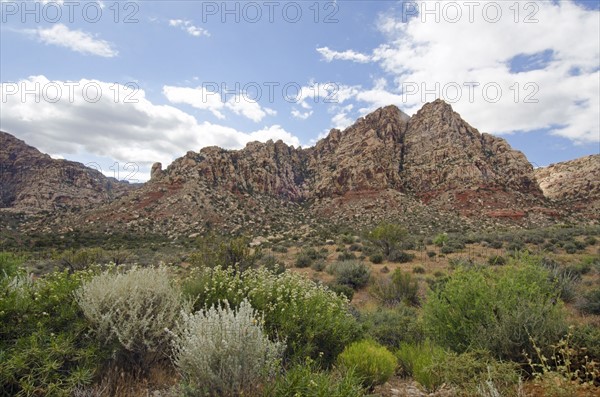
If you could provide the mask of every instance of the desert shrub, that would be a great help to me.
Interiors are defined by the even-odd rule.
[[[16,276],[0,280],[0,396],[24,396],[43,395],[68,396],[78,387],[90,384],[93,380],[108,352],[101,349],[95,341],[88,337],[88,323],[73,297],[73,292],[92,274],[86,271],[70,274],[66,272],[52,273],[35,281],[22,273]]]
[[[425,268],[421,266],[415,266],[413,269],[413,273],[418,274],[425,274],[426,272]]]
[[[386,258],[390,253],[407,235],[407,231],[401,226],[397,224],[386,223],[382,223],[370,231],[366,237],[370,241],[381,249]]]
[[[313,259],[309,256],[301,252],[297,256],[295,262],[295,267],[300,268],[305,268],[311,266]]]
[[[170,336],[166,329],[173,329],[182,309],[189,309],[189,305],[184,302],[181,291],[171,281],[165,267],[134,268],[126,272],[109,269],[86,282],[75,292],[75,297],[85,316],[91,322],[96,335],[104,343],[118,343],[125,353],[125,359],[130,360],[135,364],[141,364],[158,354],[166,352],[169,345]]]
[[[73,270],[80,270],[93,264],[99,264],[105,262],[106,252],[100,248],[84,248],[77,250],[70,250],[63,252],[60,258],[61,263]]]
[[[402,272],[401,269],[396,269],[390,279],[386,278],[376,278],[371,285],[369,291],[372,296],[387,305],[395,305],[401,302],[414,305],[418,304],[418,292],[419,288],[418,281],[413,278],[411,274]]]
[[[516,363],[500,362],[490,357],[488,352],[480,351],[459,354],[453,353],[442,354],[438,360],[433,361],[426,369],[432,373],[433,378],[457,388],[458,395],[465,397],[476,397],[488,395],[505,396],[518,396],[521,384],[521,380]],[[496,392],[484,395],[484,390]]]
[[[446,283],[430,293],[423,309],[426,330],[431,337],[441,345],[457,352],[463,352],[469,349],[480,349],[489,350],[497,358],[520,361],[523,351],[532,352],[531,338],[545,347],[556,341],[564,331],[564,309],[547,271],[539,263],[539,259],[523,256],[510,265],[496,270],[459,267]]]
[[[404,304],[400,304],[392,308],[378,308],[377,310],[365,313],[361,317],[366,329],[368,335],[381,344],[390,348],[398,348],[402,342],[411,343],[423,342],[423,329],[415,309]]]
[[[572,265],[571,265],[566,268],[567,272],[578,275],[578,276],[582,276],[589,273],[592,269],[592,265],[588,262],[582,261],[582,262]]]
[[[489,242],[490,247],[494,249],[501,249],[503,246],[503,242],[500,240],[493,240]]]
[[[355,240],[353,236],[351,235],[345,234],[341,236],[340,241],[344,244],[350,244],[354,243]]]
[[[327,271],[335,276],[335,281],[337,284],[346,285],[354,289],[359,289],[367,285],[370,277],[370,269],[367,265],[360,261],[355,260],[353,261],[341,261],[330,264]]]
[[[353,252],[357,251],[361,251],[362,250],[362,246],[360,244],[354,243],[350,245],[349,250],[349,251],[353,251]]]
[[[318,272],[324,271],[327,266],[324,260],[316,260],[311,266],[312,269]]]
[[[184,313],[182,323],[173,338],[173,360],[187,387],[195,391],[224,396],[240,395],[251,390],[276,373],[284,347],[282,343],[269,340],[261,328],[261,321],[247,300],[243,300],[236,311],[232,310],[227,302],[220,306],[213,307],[190,315]]]
[[[234,307],[238,306],[246,297],[254,309],[263,313],[265,330],[271,338],[278,337],[286,341],[287,346],[284,356],[287,360],[300,361],[307,357],[318,359],[325,365],[330,365],[346,345],[360,337],[360,330],[357,322],[350,312],[347,299],[336,294],[324,285],[319,285],[297,273],[287,272],[278,275],[271,273],[264,269],[252,269],[240,274],[233,269],[215,269],[195,269],[184,282],[184,293],[195,301],[195,309],[200,310],[204,307],[210,307],[225,299]]]
[[[430,258],[432,258],[436,256],[438,254],[434,251],[427,251],[427,256]]]
[[[525,248],[525,244],[521,241],[513,241],[508,244],[507,249],[509,251],[517,252],[522,250]]]
[[[585,314],[600,315],[600,288],[596,288],[584,294],[581,299],[577,304],[577,308],[581,311],[580,312]]]
[[[296,365],[277,377],[274,382],[265,387],[264,397],[288,397],[292,396],[313,397],[363,397],[365,394],[361,385],[361,380],[356,374],[354,370],[349,370],[342,373],[338,370],[331,372],[321,372],[315,364],[309,360],[304,363]]]
[[[383,261],[383,255],[380,253],[375,253],[370,256],[370,261],[374,264],[381,264]]]
[[[274,273],[278,274],[282,273],[286,270],[285,265],[274,256],[272,255],[265,255],[258,261],[258,265],[263,267]]]
[[[354,288],[344,284],[340,284],[335,282],[328,284],[329,289],[336,293],[336,294],[344,296],[351,302],[353,298],[355,292]]]
[[[596,244],[597,243],[597,239],[596,238],[592,236],[589,236],[584,239],[584,243],[589,246],[592,246]]]
[[[275,245],[274,247],[273,245],[272,251],[278,253],[286,253],[288,252],[288,248],[282,245]]]
[[[448,234],[446,233],[440,233],[433,238],[432,242],[439,247],[443,247],[448,241]]]
[[[433,391],[443,384],[443,380],[438,374],[434,373],[431,367],[433,363],[443,360],[448,353],[443,349],[427,339],[424,343],[402,343],[399,349],[395,353],[404,375],[411,377],[429,390]]]
[[[338,256],[338,261],[349,261],[357,259],[354,253],[351,252],[346,250],[343,250]]]
[[[493,255],[488,258],[488,264],[492,266],[501,266],[505,265],[507,261],[506,260],[503,256],[497,255]]]
[[[567,242],[563,247],[566,253],[571,254],[573,254],[577,252],[579,250],[573,242]]]
[[[0,252],[0,279],[8,277],[12,277],[16,276],[21,266],[25,262],[25,257],[17,255],[12,253],[4,252]]]
[[[588,360],[600,363],[600,327],[589,324],[574,327],[571,332],[571,339],[572,343],[580,352],[584,353],[583,357],[587,356]]]
[[[189,255],[188,260],[191,264],[197,267],[224,267],[222,268],[232,267],[242,271],[254,267],[262,255],[259,249],[252,253],[249,246],[249,238],[241,237],[229,239],[212,234],[198,239],[198,249]]]
[[[403,251],[397,250],[392,250],[388,256],[388,260],[392,262],[399,263],[405,263],[409,262],[413,260],[415,256],[413,254],[407,253]]]
[[[367,340],[363,340],[354,343],[346,347],[342,353],[338,356],[338,363],[343,367],[349,369],[353,368],[361,379],[364,386],[370,389],[377,385],[385,383],[393,375],[397,365],[397,361],[394,355],[384,347],[373,341]]]

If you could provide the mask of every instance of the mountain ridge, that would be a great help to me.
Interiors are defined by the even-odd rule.
[[[79,213],[72,213],[33,227],[70,229],[77,227],[105,230],[116,229],[163,233],[173,236],[199,234],[216,227],[227,233],[235,233],[244,230],[263,233],[308,227],[321,223],[367,225],[391,218],[425,228],[435,226],[444,219],[456,225],[468,225],[478,221],[492,225],[498,222],[511,222],[523,225],[553,222],[573,212],[559,200],[548,200],[536,180],[536,173],[524,154],[511,148],[505,140],[479,131],[470,125],[444,101],[437,100],[424,106],[410,118],[394,105],[377,109],[343,130],[333,129],[312,147],[296,148],[281,141],[251,142],[239,150],[226,150],[215,146],[187,152],[164,169],[160,163],[153,164],[150,180],[137,189],[124,189],[111,197],[109,189],[102,190],[92,183],[92,199],[86,199],[95,206]],[[593,210],[590,219],[598,219],[598,211]]]

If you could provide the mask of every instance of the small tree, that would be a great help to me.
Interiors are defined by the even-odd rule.
[[[388,257],[390,253],[396,246],[403,239],[407,236],[407,231],[401,226],[397,224],[387,223],[382,223],[370,231],[367,237],[372,243],[381,248],[385,256]]]

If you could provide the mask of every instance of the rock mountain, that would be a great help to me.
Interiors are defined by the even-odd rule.
[[[36,170],[57,162],[7,135],[2,134],[2,141],[19,142],[21,152],[6,152],[5,143],[0,152],[0,160],[11,167],[1,181],[8,187],[2,197],[2,205],[21,208],[25,205],[46,208],[83,201],[103,204],[86,212],[61,218],[60,225],[83,225],[101,230],[116,229],[159,232],[174,236],[201,233],[214,226],[225,231],[279,232],[306,227],[322,222],[333,223],[372,224],[388,218],[425,228],[445,222],[459,228],[476,220],[529,223],[543,221],[561,215],[560,202],[553,203],[545,198],[532,166],[521,152],[512,149],[505,140],[479,131],[467,123],[445,102],[438,100],[424,105],[412,118],[394,106],[380,108],[342,131],[334,129],[312,148],[294,148],[280,141],[252,142],[240,150],[226,150],[216,147],[206,147],[197,152],[191,151],[164,169],[158,162],[152,167],[151,180],[138,189],[128,189],[115,182],[76,167],[75,163],[63,162],[61,169],[79,170],[73,178],[35,178]],[[39,184],[45,189],[34,189]]]
[[[0,208],[8,208],[18,211],[28,212],[51,211],[63,209],[85,208],[92,204],[107,203],[118,197],[133,186],[107,177],[95,170],[87,167],[82,164],[70,161],[54,159],[9,134],[0,131]]]

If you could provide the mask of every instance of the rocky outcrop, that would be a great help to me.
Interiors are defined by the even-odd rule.
[[[450,205],[454,206],[461,195],[468,191],[491,190],[511,191],[517,194],[541,198],[541,192],[535,181],[533,168],[522,153],[512,149],[505,140],[488,134],[483,134],[463,120],[460,115],[452,110],[451,106],[440,100],[422,106],[424,107],[409,121],[404,142],[404,160],[401,176],[406,190],[429,200],[439,197],[449,197],[453,192],[456,200],[451,200]],[[501,203],[506,206],[511,203]]]
[[[222,231],[233,232],[243,229],[282,233],[316,223],[374,224],[389,218],[422,228],[441,228],[444,221],[467,226],[472,218],[492,222],[515,222],[523,224],[546,217],[544,212],[531,208],[546,208],[542,192],[536,183],[533,168],[522,153],[512,149],[505,140],[478,131],[467,123],[445,102],[438,100],[427,104],[411,118],[393,105],[378,109],[342,131],[334,129],[312,148],[294,148],[280,141],[250,142],[241,150],[227,150],[216,147],[205,147],[198,152],[190,151],[164,169],[160,163],[152,165],[150,182],[126,197],[114,199],[114,184],[102,189],[107,183],[89,170],[80,170],[76,177],[69,179],[79,193],[69,190],[65,184],[52,184],[54,191],[65,192],[60,197],[87,197],[88,202],[110,202],[84,214],[84,224],[183,235],[194,235],[215,227]],[[4,199],[5,206],[29,202],[27,198],[36,192],[23,188],[11,190],[16,198]],[[20,148],[32,153],[20,168],[31,167],[33,157],[60,169],[55,161],[31,148]],[[40,201],[30,205],[48,206],[44,197],[34,196]],[[44,186],[42,182],[30,176],[37,186]],[[70,223],[82,223],[80,217]],[[553,217],[561,215],[553,209]],[[47,187],[39,192],[50,192]],[[21,181],[13,184],[25,186]]]
[[[94,204],[107,203],[119,196],[132,188],[129,184],[106,177],[98,171],[86,167],[82,164],[65,160],[54,159],[7,133],[0,132],[0,208],[10,208],[17,211],[33,212],[80,208]]]
[[[596,155],[592,155],[569,161],[553,164],[547,167],[537,168],[535,171],[535,176],[544,195],[548,198],[568,208],[579,210],[588,213],[600,213],[600,154]]]

